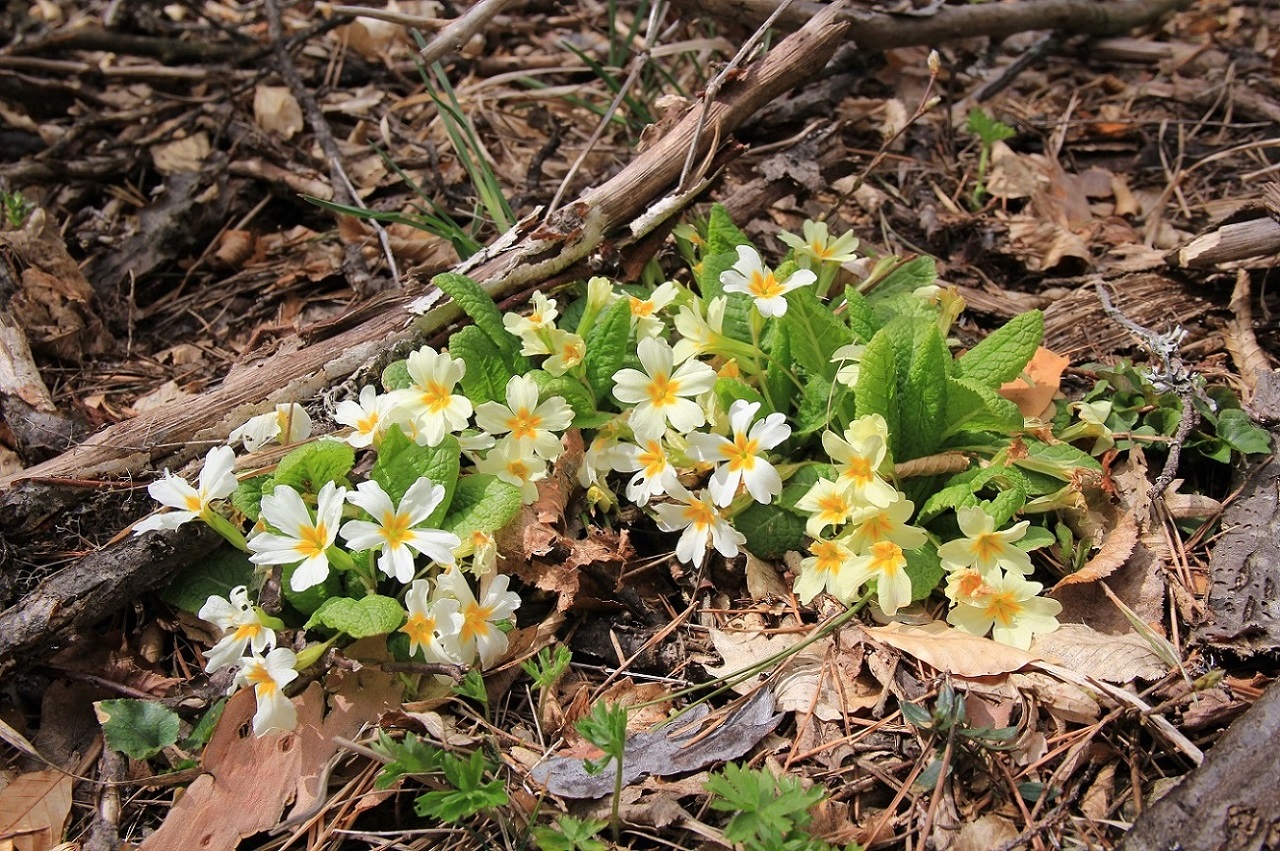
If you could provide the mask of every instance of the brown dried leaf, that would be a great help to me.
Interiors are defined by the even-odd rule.
[[[70,812],[72,801],[73,778],[64,772],[52,769],[20,774],[0,792],[0,836],[9,836],[4,843],[16,851],[46,851],[61,839]]]
[[[1107,635],[1082,624],[1062,624],[1057,631],[1036,636],[1033,646],[1035,652],[1046,658],[1055,658],[1063,666],[1083,675],[1113,683],[1127,683],[1137,679],[1152,681],[1161,679],[1168,671],[1168,667],[1147,641],[1137,634]]]
[[[1023,372],[1031,381],[1021,376],[999,388],[998,394],[1015,403],[1025,417],[1041,417],[1052,404],[1059,391],[1062,372],[1069,364],[1069,359],[1044,347],[1039,347]]]
[[[1096,582],[1110,575],[1127,562],[1138,542],[1139,532],[1138,525],[1132,514],[1121,513],[1115,526],[1106,535],[1099,550],[1080,570],[1065,577],[1054,586],[1054,590],[1064,586]]]
[[[928,624],[912,625],[895,622],[882,627],[864,627],[863,631],[874,642],[885,644],[922,661],[940,671],[970,677],[988,676],[1012,672],[1038,659],[1037,655],[995,641],[985,637],[977,637],[953,628],[939,620]]]
[[[253,107],[255,124],[268,133],[277,134],[286,142],[303,129],[304,121],[301,108],[288,86],[271,86],[260,84],[255,89]]]

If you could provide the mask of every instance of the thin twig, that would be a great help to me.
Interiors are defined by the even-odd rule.
[[[461,50],[473,36],[488,24],[491,19],[519,1],[517,0],[481,0],[465,13],[445,26],[428,44],[419,51],[419,56],[424,66],[429,67],[449,53]]]

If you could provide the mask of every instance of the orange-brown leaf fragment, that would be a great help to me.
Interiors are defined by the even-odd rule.
[[[1016,404],[1024,417],[1041,417],[1051,405],[1060,388],[1061,374],[1069,364],[1069,358],[1040,346],[1024,371],[1025,377],[1021,376],[1003,385],[998,391],[1000,395]]]
[[[1099,550],[1080,570],[1065,577],[1056,584],[1055,588],[1071,585],[1095,582],[1106,577],[1125,564],[1133,552],[1138,540],[1139,532],[1137,523],[1132,514],[1124,513],[1119,516],[1117,523],[1106,535]]]
[[[0,792],[0,836],[10,836],[3,844],[17,851],[46,851],[61,839],[72,804],[73,778],[63,772],[50,769],[21,774]]]

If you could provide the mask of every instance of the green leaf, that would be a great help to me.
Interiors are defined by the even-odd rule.
[[[598,427],[612,418],[613,414],[598,411],[591,392],[578,381],[570,376],[553,376],[544,370],[534,370],[526,373],[538,386],[540,400],[545,400],[554,396],[561,396],[574,412],[572,427],[584,429]]]
[[[445,487],[445,497],[423,525],[434,526],[447,512],[458,481],[461,450],[456,438],[451,435],[446,436],[438,446],[430,447],[420,445],[406,437],[398,426],[391,426],[384,435],[376,460],[369,477],[377,482],[397,505],[406,492],[420,477],[427,477],[432,483]]]
[[[814,380],[809,380],[807,375],[802,381],[803,392],[793,418],[794,422],[793,435],[800,436],[814,433],[828,427],[834,419],[837,407],[848,398],[848,388],[838,383]]]
[[[736,813],[724,830],[726,839],[750,845],[771,838],[776,842],[784,839],[810,822],[809,809],[824,796],[821,787],[803,788],[799,779],[788,775],[776,776],[764,769],[746,769],[731,763],[725,766],[722,772],[710,774],[704,787],[712,796],[708,803],[715,810]]]
[[[936,517],[948,511],[964,507],[976,506],[980,501],[968,483],[959,483],[946,486],[932,494],[920,507],[916,522],[920,524],[925,524]]]
[[[1043,340],[1044,327],[1043,314],[1037,309],[1015,317],[1002,327],[992,333],[955,361],[955,376],[994,389],[1018,377],[1028,364]]]
[[[860,370],[855,390],[856,416],[860,418],[878,413],[884,418],[888,428],[891,444],[895,444],[900,430],[900,416],[898,404],[898,393],[896,349],[889,328],[885,328],[875,334],[864,351],[860,364]],[[891,446],[892,451],[896,454],[896,446]]]
[[[1254,425],[1245,411],[1235,408],[1229,408],[1221,411],[1218,417],[1216,435],[1238,452],[1245,454],[1264,454],[1270,452],[1270,437],[1268,432]]]
[[[501,313],[491,296],[478,284],[466,276],[458,273],[446,272],[432,278],[432,284],[447,294],[485,334],[500,353],[509,359],[518,355],[517,338],[510,334],[503,324]]]
[[[1057,538],[1052,531],[1041,526],[1032,525],[1027,528],[1025,536],[1014,544],[1019,548],[1028,552],[1037,549],[1051,546],[1057,543]]]
[[[785,482],[783,490],[776,503],[780,507],[795,511],[795,505],[813,486],[820,479],[835,480],[837,476],[834,465],[822,463],[810,463],[801,467]]]
[[[181,745],[182,749],[189,751],[202,749],[210,741],[225,708],[228,699],[224,697],[215,701],[202,716]]]
[[[288,485],[303,494],[316,494],[327,483],[334,482],[340,485],[347,484],[347,478],[355,463],[355,450],[345,442],[331,439],[321,439],[298,447],[287,454],[279,463],[271,479],[271,489],[281,485]]]
[[[521,504],[520,489],[489,474],[474,474],[460,478],[449,510],[444,519],[443,528],[456,534],[463,541],[476,532],[491,534],[506,526],[519,512]]]
[[[255,523],[260,519],[261,512],[260,505],[264,486],[271,481],[271,476],[258,476],[252,478],[241,480],[230,498],[233,507]]]
[[[505,388],[512,375],[506,361],[494,347],[487,335],[476,326],[466,326],[450,337],[448,348],[450,355],[460,359],[467,365],[460,382],[465,395],[476,405],[491,401],[505,402]]]
[[[866,344],[880,328],[870,301],[855,289],[848,286],[845,291],[845,309],[844,316],[849,328],[859,343]]]
[[[621,368],[630,348],[630,303],[624,297],[611,306],[593,325],[585,340],[584,366],[587,379],[595,395],[594,403],[608,397],[613,387],[613,376]]]
[[[929,544],[917,549],[903,552],[907,562],[905,570],[911,580],[913,602],[928,597],[937,587],[945,572],[935,549]]]
[[[219,548],[178,573],[172,583],[158,593],[164,602],[190,613],[197,614],[211,596],[228,597],[231,589],[241,585],[248,585],[255,574],[255,565],[249,561],[245,553],[235,549]]]
[[[947,363],[950,357],[937,326],[931,324],[920,334],[899,405],[903,438],[895,455],[895,461],[922,457],[933,453],[941,442],[945,425],[947,389]]]
[[[990,147],[997,142],[1013,138],[1016,134],[1016,129],[988,115],[985,111],[978,107],[973,107],[967,115],[966,129],[979,138],[983,145]]]
[[[415,813],[422,817],[432,817],[448,823],[461,822],[481,812],[503,806],[510,800],[501,779],[486,783],[482,780],[488,765],[482,752],[476,750],[468,761],[447,754],[443,757],[442,769],[453,789],[429,792],[418,797],[415,802]]]
[[[739,293],[725,294],[720,279],[721,273],[731,268],[738,260],[736,252],[731,252],[709,255],[702,261],[696,275],[699,291],[708,303],[718,297],[724,297],[726,301],[722,327],[722,331],[725,335],[742,342],[752,342],[749,316],[753,301],[749,296]]]
[[[765,372],[760,382],[768,397],[773,400],[774,406],[767,404],[764,407],[766,413],[779,412],[786,414],[795,409],[794,401],[796,386],[793,381],[792,366],[794,362],[790,332],[780,323],[772,323],[766,328],[765,343],[769,356],[765,364]]]
[[[760,403],[761,407],[757,417],[762,417],[773,412],[772,408],[757,389],[736,378],[717,378],[714,389],[717,400],[722,409],[727,411],[735,401],[742,400],[752,403]]]
[[[901,294],[910,294],[920,287],[932,285],[937,282],[936,261],[931,255],[921,255],[899,265],[882,279],[868,295],[868,300],[875,306],[889,297]]]
[[[725,207],[718,203],[713,205],[708,219],[707,236],[705,250],[707,256],[728,252],[732,253],[738,245],[751,244],[747,236],[734,224]]]
[[[947,383],[946,410],[945,420],[947,424],[945,438],[963,431],[993,431],[1006,434],[1016,431],[1023,426],[1023,417],[1016,405],[985,386],[963,378],[950,378]]]
[[[342,576],[340,572],[331,568],[324,582],[300,592],[292,590],[291,578],[299,565],[288,565],[283,568],[281,587],[282,595],[291,606],[303,615],[311,615],[328,600],[342,593]]]
[[[799,514],[775,504],[765,505],[754,503],[732,517],[732,525],[746,537],[746,548],[762,559],[780,559],[786,551],[802,549],[805,539],[805,518]]]
[[[402,741],[395,741],[381,728],[378,732],[379,739],[371,745],[371,749],[391,759],[383,767],[375,780],[375,788],[382,790],[388,788],[405,775],[424,775],[438,773],[441,768],[443,752],[416,735],[407,733]]]
[[[1024,438],[1024,453],[1013,462],[1017,467],[1054,477],[1063,481],[1072,481],[1077,475],[1078,470],[1083,469],[1098,473],[1102,471],[1101,464],[1088,453],[1066,443],[1049,444],[1035,439]]]
[[[562,815],[557,818],[555,826],[535,825],[532,829],[533,838],[540,851],[608,851],[608,844],[594,837],[609,823],[603,820],[593,819],[580,819],[567,815]]]
[[[180,722],[179,716],[171,710],[153,701],[125,699],[97,701],[94,706],[102,727],[107,746],[135,760],[147,760],[177,742]]]
[[[792,291],[786,295],[788,310],[779,320],[788,333],[794,360],[813,376],[820,376],[829,380],[835,377],[837,367],[830,358],[837,349],[853,341],[853,335],[845,325],[831,313],[830,308],[819,300],[811,287],[805,286]]]
[[[355,638],[389,634],[398,629],[405,619],[405,611],[394,598],[373,594],[357,600],[346,597],[335,597],[325,601],[311,616],[304,627],[309,629],[317,625],[322,625]]]
[[[412,386],[414,381],[407,368],[407,360],[401,359],[391,363],[382,371],[381,382],[385,390],[389,392],[395,390],[406,389]]]

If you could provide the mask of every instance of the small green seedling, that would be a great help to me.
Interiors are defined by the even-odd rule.
[[[986,181],[992,151],[996,143],[1013,137],[1017,134],[1014,128],[986,114],[982,109],[976,107],[969,112],[966,127],[969,132],[977,136],[980,144],[979,159],[974,189],[971,194],[971,204],[975,210],[981,207],[987,194]]]

